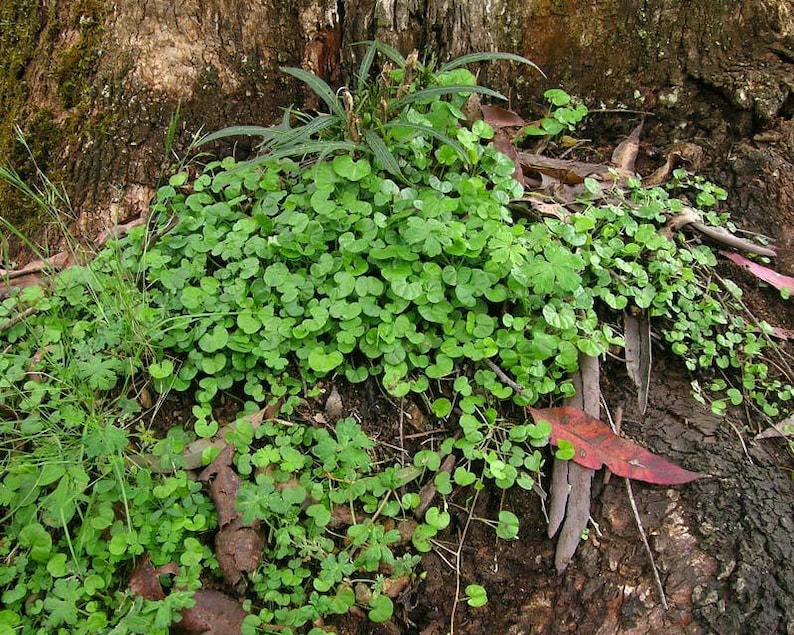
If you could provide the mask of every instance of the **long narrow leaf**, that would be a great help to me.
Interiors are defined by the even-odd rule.
[[[364,132],[365,141],[375,157],[386,170],[393,175],[398,177],[402,177],[402,172],[395,156],[388,148],[382,138],[374,130],[368,130]]]
[[[330,109],[332,113],[343,118],[345,117],[345,112],[344,108],[328,84],[318,76],[303,69],[294,67],[281,67],[280,70],[295,77],[308,85],[318,97],[322,99]]]
[[[358,92],[363,93],[367,82],[372,64],[374,61],[377,49],[370,41],[359,68],[358,77]],[[363,44],[366,42],[362,42],[359,44]]]
[[[272,139],[276,137],[284,131],[276,127],[248,126],[231,126],[203,136],[195,142],[194,146],[198,146],[220,139],[235,136],[254,136],[261,137],[265,140]]]
[[[341,123],[339,117],[332,115],[319,115],[303,125],[283,131],[280,137],[276,138],[274,142],[270,144],[262,144],[274,150],[305,142],[313,136],[328,128]]]
[[[367,40],[354,43],[353,45],[367,45],[378,52],[384,55],[391,60],[401,68],[405,66],[406,60],[398,50],[382,41],[372,40]],[[367,73],[369,70],[367,67]]]
[[[241,163],[233,169],[237,171],[272,161],[276,161],[284,158],[297,157],[304,157],[312,155],[323,156],[342,151],[353,151],[361,149],[359,145],[352,142],[340,141],[341,142],[319,141],[314,141],[292,146],[264,154],[248,161]]]
[[[428,126],[404,122],[392,122],[384,124],[386,128],[406,128],[410,130],[431,136],[442,143],[451,147],[462,157],[465,163],[470,163],[466,150],[459,142],[444,134]]]
[[[506,60],[519,62],[530,66],[538,71],[544,78],[546,77],[542,70],[532,61],[522,56],[510,53],[498,52],[484,52],[480,53],[475,53],[461,56],[439,67],[441,72],[483,61],[487,61]]]
[[[436,97],[450,94],[469,93],[477,93],[507,101],[505,96],[493,90],[477,85],[454,85],[452,86],[442,86],[421,90],[390,101],[389,106],[389,110],[398,110],[409,104],[426,99],[431,99]]]

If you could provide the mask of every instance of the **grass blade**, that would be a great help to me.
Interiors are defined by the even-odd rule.
[[[440,86],[418,91],[393,100],[389,104],[389,110],[398,110],[407,105],[425,99],[430,99],[443,95],[465,93],[477,93],[507,101],[507,98],[500,93],[484,87],[476,85],[454,85],[452,86]]]
[[[353,151],[362,149],[359,145],[352,142],[342,141],[335,142],[327,141],[312,141],[301,144],[292,146],[266,153],[248,161],[238,164],[233,170],[242,170],[265,163],[272,161],[277,161],[284,158],[301,157],[305,157],[311,155],[316,155],[320,157],[343,151]]]
[[[363,95],[372,64],[373,63],[378,49],[370,42],[359,67],[357,87],[358,92]],[[365,42],[361,42],[363,45]]]
[[[316,95],[324,101],[332,113],[343,118],[345,117],[345,111],[339,100],[326,82],[318,76],[303,69],[294,67],[281,67],[280,70],[295,77],[308,85]]]
[[[354,43],[352,45],[367,45],[384,55],[396,64],[401,68],[405,67],[406,61],[404,56],[395,48],[381,41],[366,40]],[[369,70],[367,67],[367,73]]]
[[[196,147],[216,140],[234,136],[255,136],[262,137],[264,141],[276,138],[284,132],[277,127],[265,127],[264,126],[231,126],[203,136],[194,143]]]
[[[279,136],[268,146],[266,142],[263,146],[273,149],[283,148],[300,143],[307,140],[321,131],[340,123],[339,117],[332,115],[320,115],[313,118],[307,123],[301,126],[287,130],[281,130]]]
[[[481,53],[475,53],[461,56],[441,66],[439,70],[442,72],[482,61],[492,61],[503,60],[519,62],[530,66],[539,72],[545,78],[546,76],[540,68],[532,61],[522,56],[510,53],[498,52],[483,52]]]
[[[395,156],[389,149],[381,137],[374,130],[368,130],[364,132],[365,141],[375,157],[386,170],[393,175],[402,178],[402,173],[398,162]]]

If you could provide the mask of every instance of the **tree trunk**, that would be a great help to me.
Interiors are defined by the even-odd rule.
[[[648,112],[640,168],[657,167],[671,143],[690,140],[704,148],[703,170],[730,188],[732,213],[742,226],[766,233],[778,242],[782,272],[794,275],[794,4],[789,0],[418,0],[362,2],[339,0],[185,0],[178,3],[164,0],[2,0],[0,20],[0,163],[6,160],[26,178],[34,178],[37,167],[68,191],[74,212],[73,230],[88,236],[142,213],[161,176],[183,157],[193,134],[235,124],[269,124],[279,118],[282,107],[307,99],[300,86],[277,67],[302,65],[340,86],[362,50],[350,44],[379,37],[407,52],[414,48],[442,59],[473,51],[496,50],[525,54],[545,71],[547,80],[529,69],[501,62],[482,71],[480,82],[509,94],[514,109],[526,115],[538,114],[543,90],[557,85],[582,97],[593,108]],[[668,456],[713,477],[677,491],[635,487],[672,609],[666,614],[661,610],[623,491],[612,482],[594,512],[605,536],[591,539],[561,578],[553,572],[552,543],[540,537],[540,511],[528,501],[512,501],[534,517],[519,543],[498,546],[484,558],[470,557],[465,574],[497,584],[488,613],[463,612],[462,632],[547,633],[794,633],[794,528],[791,517],[794,495],[773,450],[753,444],[746,456],[734,432],[692,409],[685,382],[672,382],[679,392],[657,386],[647,418],[637,415],[626,431]],[[39,211],[4,184],[0,188],[0,215],[43,242],[57,240]],[[419,592],[428,630],[435,624],[434,611],[449,611],[453,599],[431,555],[424,563],[434,572]],[[588,130],[595,142],[629,132],[641,115],[592,113]],[[15,139],[14,125],[24,130],[29,149]],[[440,603],[436,608],[422,598],[423,588]],[[794,325],[790,306],[777,309]],[[616,405],[623,398],[617,387],[612,394]],[[174,143],[166,142],[170,124]]]

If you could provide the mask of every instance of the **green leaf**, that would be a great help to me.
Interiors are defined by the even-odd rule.
[[[310,352],[308,359],[309,366],[314,371],[323,375],[327,373],[342,364],[344,357],[339,351],[333,350],[327,353],[323,347],[315,347]]]
[[[504,510],[499,512],[499,520],[496,531],[497,536],[505,540],[513,540],[517,538],[519,530],[519,521],[516,515],[509,511]]]
[[[549,101],[555,106],[564,106],[570,103],[571,99],[570,95],[564,91],[560,89],[550,89],[544,92],[544,97]]]
[[[435,400],[431,405],[431,409],[435,416],[440,418],[444,418],[448,416],[452,409],[452,404],[449,399],[443,397]]]
[[[376,159],[383,167],[386,171],[395,176],[402,178],[402,173],[398,162],[395,156],[387,146],[383,139],[373,130],[365,130],[364,137],[366,142]]]
[[[425,522],[429,525],[440,531],[448,527],[451,519],[449,512],[439,510],[438,507],[433,506],[428,509],[425,515]]]
[[[318,526],[323,527],[327,525],[331,520],[331,512],[326,506],[319,504],[312,504],[306,510],[306,515],[313,519]]]
[[[374,595],[370,601],[370,609],[368,615],[371,622],[378,623],[382,623],[387,621],[392,618],[394,608],[392,600],[386,595],[381,594],[379,595]]]
[[[52,540],[49,534],[41,524],[34,522],[26,526],[19,531],[18,538],[19,544],[23,547],[29,547],[31,550],[31,558],[39,562],[44,562],[49,560],[52,547]]]
[[[294,67],[280,67],[281,71],[293,76],[307,84],[317,96],[323,100],[329,108],[332,113],[343,119],[347,118],[344,107],[326,82],[316,75],[303,69]]]
[[[213,353],[225,347],[229,340],[229,334],[225,327],[221,325],[215,325],[212,330],[202,335],[198,342],[199,346],[204,352]]]
[[[154,379],[161,380],[166,379],[172,376],[174,369],[174,365],[172,361],[168,359],[166,359],[161,362],[154,362],[149,365],[149,374]]]
[[[502,60],[519,62],[530,66],[536,70],[544,77],[546,77],[542,70],[534,63],[530,60],[524,57],[515,54],[502,52],[482,52],[464,55],[454,59],[442,65],[439,70],[443,72],[457,68],[484,61],[495,61]]]
[[[368,160],[363,158],[356,162],[350,155],[341,155],[335,157],[332,163],[334,171],[340,176],[355,182],[360,180],[371,173],[371,167]]]
[[[476,584],[471,584],[466,587],[465,592],[467,599],[467,604],[470,606],[475,608],[484,606],[488,601],[487,592],[483,586]]]

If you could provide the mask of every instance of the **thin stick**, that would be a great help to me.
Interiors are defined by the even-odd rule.
[[[18,323],[22,321],[31,315],[35,314],[38,310],[38,307],[29,307],[11,318],[0,326],[0,332],[6,331],[11,328]]]
[[[485,363],[493,370],[501,381],[519,393],[524,393],[524,388],[513,380],[492,361],[489,359],[484,359]]]
[[[669,610],[669,607],[653,554],[648,541],[646,533],[643,526],[632,488],[630,478],[624,478],[628,496],[633,512],[636,524],[649,559],[654,580],[662,605],[665,611]],[[614,422],[604,401],[604,406],[614,432],[618,435],[621,427],[623,411],[622,407],[618,407],[615,413]]]
[[[405,463],[405,456],[407,453],[405,449],[404,420],[404,402],[405,402],[404,398],[400,398],[399,419],[399,428],[400,454],[399,459],[400,465],[404,467]]]
[[[647,537],[643,527],[629,478],[624,478],[629,500],[633,511],[638,529],[651,564],[652,573],[657,590],[659,594],[662,605],[665,611],[669,610],[669,606],[667,602],[663,587]]]
[[[456,588],[455,597],[450,618],[450,628],[449,635],[454,635],[455,631],[455,618],[460,596],[461,577],[460,570],[460,566],[463,547],[466,537],[474,512],[480,490],[476,491],[471,504],[471,510],[467,518],[467,520],[460,538],[458,549],[455,555]]]

